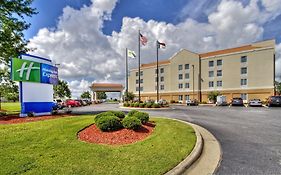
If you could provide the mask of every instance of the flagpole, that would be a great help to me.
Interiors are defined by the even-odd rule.
[[[126,98],[125,96],[126,100],[127,101],[128,101],[128,97],[127,99],[128,93],[128,50],[126,47],[126,55],[125,53],[126,57],[126,62],[125,60],[126,68]]]
[[[139,104],[141,100],[140,97],[140,29],[138,32],[138,98]]]
[[[158,44],[158,39],[156,42],[156,48],[157,62],[157,104],[159,101],[159,71],[158,56],[158,49],[159,51]]]

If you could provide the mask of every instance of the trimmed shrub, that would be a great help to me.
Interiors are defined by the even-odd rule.
[[[152,105],[152,108],[160,108],[160,105],[155,103]]]
[[[96,124],[97,120],[99,120],[101,117],[106,116],[115,116],[114,113],[110,112],[112,111],[106,111],[108,112],[103,112],[96,115],[94,119],[94,120]]]
[[[134,105],[134,107],[139,107],[139,103],[137,101]]]
[[[141,120],[135,117],[125,117],[122,122],[123,127],[128,129],[132,129],[135,130],[140,128],[142,124],[141,125]]]
[[[121,111],[107,111],[113,113],[114,115],[115,116],[121,119],[125,118],[125,114]]]
[[[139,111],[136,110],[132,110],[128,112],[130,113],[127,114],[128,117],[132,117],[132,116]]]
[[[140,108],[144,108],[144,103],[140,103],[139,106]]]
[[[123,104],[124,107],[128,107],[130,105],[127,103],[123,103]]]
[[[152,103],[148,103],[144,106],[147,108],[151,108],[152,107]]]
[[[111,115],[107,115],[106,117],[106,115],[101,117],[97,120],[96,125],[101,131],[114,131],[119,129],[123,127],[122,126],[120,119],[118,117]]]
[[[137,112],[135,113],[134,113],[132,117],[134,117],[138,118],[141,122],[142,123],[147,123],[149,120],[149,114],[144,112]]]
[[[134,103],[132,103],[131,102],[130,107],[134,107]]]

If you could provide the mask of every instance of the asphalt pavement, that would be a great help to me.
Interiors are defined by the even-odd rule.
[[[171,109],[167,110],[153,111],[145,111],[150,113],[151,116],[157,116],[175,118],[194,123],[203,127],[210,131],[218,140],[220,142],[223,154],[221,164],[218,170],[217,174],[227,175],[236,174],[256,174],[254,175],[264,174],[268,175],[273,174],[277,175],[281,174],[281,108],[249,107],[214,107],[200,106],[196,107],[186,106],[171,106]],[[129,111],[126,109],[120,109],[118,104],[100,104],[85,107],[73,108],[73,113],[86,114],[92,114],[110,110],[116,110]]]

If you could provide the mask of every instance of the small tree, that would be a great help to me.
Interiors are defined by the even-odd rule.
[[[279,94],[280,96],[281,92],[281,82],[279,82],[275,81],[275,89],[278,95]]]
[[[128,101],[132,101],[135,97],[136,96],[132,93],[134,92],[127,92],[129,93],[125,92],[124,96],[127,102]]]
[[[97,99],[106,99],[107,97],[106,93],[104,92],[97,92]]]
[[[66,81],[62,80],[59,80],[57,85],[53,86],[54,92],[54,97],[64,98],[66,97],[71,98],[71,92]]]
[[[80,97],[83,99],[90,99],[91,97],[91,95],[89,91],[86,91],[82,93]]]
[[[209,92],[208,97],[209,100],[215,103],[216,103],[217,99],[217,96],[221,95],[220,92],[216,91],[211,91],[213,92]]]

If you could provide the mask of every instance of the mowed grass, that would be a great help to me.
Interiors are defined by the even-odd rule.
[[[6,103],[1,103],[1,110],[7,111],[10,112],[19,112],[21,109],[20,103],[18,102],[6,102],[8,103],[4,102]]]
[[[157,125],[152,135],[143,140],[136,143],[123,146],[113,146],[93,144],[80,141],[77,138],[77,132],[87,126],[93,123],[93,116],[75,116],[29,123],[6,125],[0,125],[0,145],[1,149],[0,156],[0,162],[1,166],[0,170],[0,174],[94,174],[123,174],[154,174],[162,174],[174,167],[192,151],[196,141],[196,137],[193,129],[187,125],[177,121],[167,119],[153,118]]]

